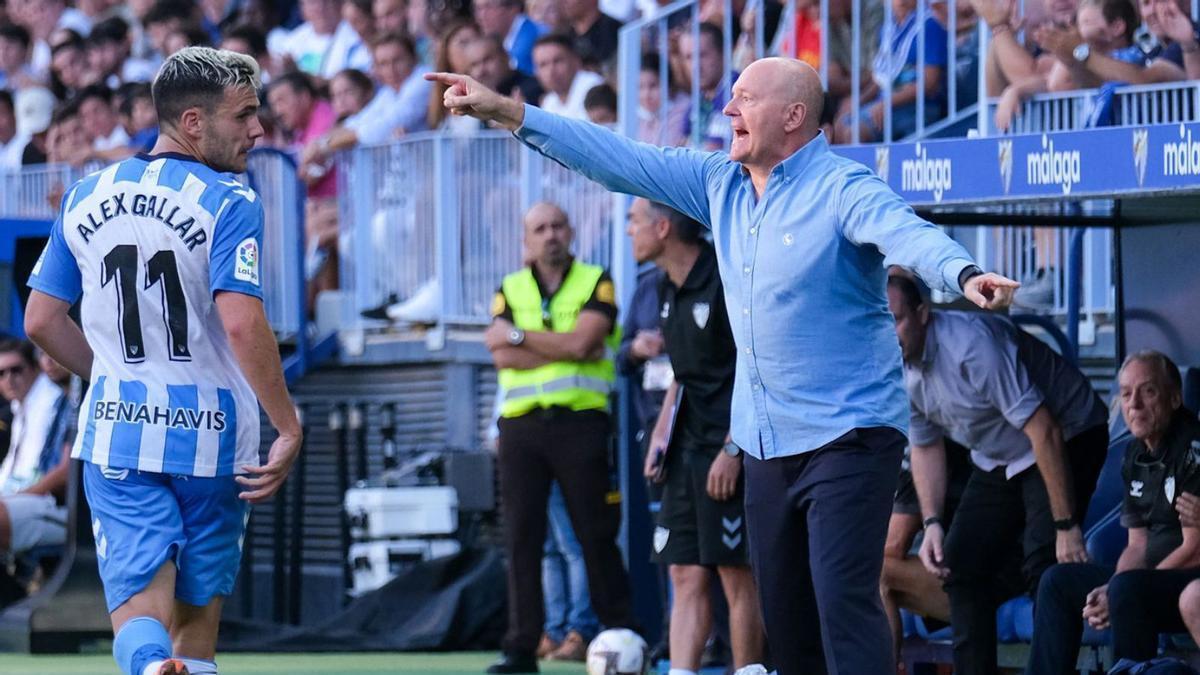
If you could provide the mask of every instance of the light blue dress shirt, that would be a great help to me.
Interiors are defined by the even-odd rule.
[[[910,405],[903,387],[900,348],[886,300],[886,266],[897,265],[916,271],[931,287],[957,293],[959,272],[974,262],[963,248],[920,217],[865,166],[832,153],[821,134],[772,170],[761,201],[757,198],[748,172],[722,152],[707,153],[641,144],[590,123],[567,120],[526,105],[524,123],[515,135],[529,146],[615,191],[645,197],[676,209],[711,227],[738,356],[731,415],[731,436],[738,445],[760,460],[814,451],[857,427],[887,426],[906,432]]]

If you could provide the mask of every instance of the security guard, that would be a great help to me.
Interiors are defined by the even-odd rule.
[[[759,604],[747,552],[741,451],[728,437],[736,353],[713,246],[700,238],[700,224],[667,207],[638,198],[630,206],[627,231],[632,239],[634,257],[641,263],[652,259],[666,274],[659,287],[663,336],[675,377],[654,430],[645,464],[646,477],[665,483],[653,541],[658,562],[669,565],[674,600],[670,619],[671,675],[695,674],[700,669],[701,655],[714,619],[710,597],[711,568],[715,568],[728,602],[733,666],[739,668],[761,661],[764,641]]]
[[[611,279],[602,268],[573,260],[569,251],[574,233],[564,212],[554,204],[535,204],[524,218],[524,243],[531,265],[506,277],[493,302],[493,322],[484,337],[498,371],[502,393],[498,465],[508,567],[509,621],[501,658],[488,669],[489,673],[538,673],[535,651],[544,625],[541,568],[548,495],[552,479],[560,484],[584,557],[593,607],[602,624],[610,628],[632,626],[628,579],[615,539],[619,527],[620,495],[610,489],[609,443],[610,439],[609,397],[616,373],[608,350],[617,344],[615,293]]]

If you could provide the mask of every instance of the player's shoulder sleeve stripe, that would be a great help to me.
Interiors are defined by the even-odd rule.
[[[239,180],[236,175],[229,173],[219,174],[219,181],[220,185],[224,186],[228,193],[244,199],[252,204],[259,201],[259,197],[256,191],[252,188]]]
[[[146,171],[148,164],[145,160],[137,157],[132,157],[121,162],[118,166],[113,180],[114,184],[127,182],[140,183]]]
[[[67,205],[67,210],[73,209],[84,199],[85,199],[93,193],[99,183],[101,172],[97,171],[79,180],[71,191],[70,195],[70,199]]]

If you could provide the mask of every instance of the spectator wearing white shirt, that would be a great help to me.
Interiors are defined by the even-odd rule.
[[[94,156],[112,161],[132,154],[129,148],[130,138],[119,122],[119,118],[113,106],[112,92],[104,84],[93,84],[83,89],[77,99],[84,130],[91,142]]]
[[[268,45],[274,57],[291,59],[299,70],[327,80],[345,67],[366,68],[371,64],[361,47],[361,39],[349,24],[341,20],[341,3],[337,0],[300,0],[299,6],[304,22],[291,31],[287,36]],[[352,55],[358,62],[348,62]]]
[[[70,373],[47,358],[50,374],[41,371],[31,343],[9,338],[0,341],[0,394],[9,400],[13,414],[12,431],[9,450],[0,466],[0,555],[23,552],[36,546],[64,544],[66,531],[66,508],[58,503],[55,494],[65,485],[66,471],[62,467],[64,434],[62,425],[70,408],[63,388],[69,383]]]
[[[574,47],[573,39],[562,34],[548,34],[540,37],[535,43],[533,52],[536,77],[546,92],[539,106],[552,113],[579,120],[588,120],[584,102],[587,92],[604,81],[600,75],[582,69],[582,62]]]
[[[373,64],[372,75],[380,85],[371,101],[359,112],[351,116],[329,133],[307,146],[302,155],[302,164],[324,164],[335,152],[361,145],[383,144],[407,133],[424,130],[426,126],[426,107],[432,86],[423,76],[427,69],[417,65],[413,43],[406,35],[399,33],[386,33],[377,38],[372,49]]]

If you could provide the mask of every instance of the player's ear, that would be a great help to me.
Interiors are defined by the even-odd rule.
[[[199,137],[202,133],[204,125],[204,114],[202,109],[198,106],[184,110],[180,117],[179,129],[190,137]]]

